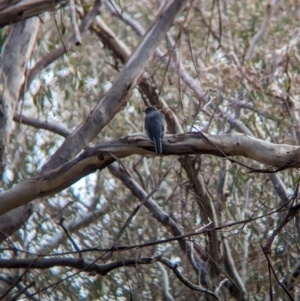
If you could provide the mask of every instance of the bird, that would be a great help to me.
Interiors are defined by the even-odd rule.
[[[165,133],[166,125],[164,115],[158,110],[154,107],[150,106],[145,109],[146,116],[145,117],[145,129],[146,133],[149,137],[154,143],[155,151],[158,155],[162,154],[162,139]]]

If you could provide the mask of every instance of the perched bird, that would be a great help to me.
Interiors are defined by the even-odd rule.
[[[145,130],[150,139],[154,142],[155,152],[158,154],[162,154],[162,139],[165,133],[166,124],[165,123],[164,115],[158,110],[154,107],[150,106],[145,109],[146,116],[145,117]]]

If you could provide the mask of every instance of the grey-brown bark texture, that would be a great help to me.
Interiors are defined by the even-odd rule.
[[[46,11],[52,11],[61,7],[65,5],[68,1],[48,0],[37,0],[33,1],[27,0],[2,0],[0,3],[0,27],[13,23],[19,22],[27,19],[33,16],[36,16]]]
[[[98,1],[80,4],[73,1],[26,1],[0,1],[1,52],[0,63],[0,169],[2,180],[0,199],[0,227],[1,255],[0,299],[15,300],[21,297],[59,299],[68,295],[72,301],[81,298],[111,300],[126,299],[209,300],[296,299],[298,288],[297,239],[299,232],[297,169],[300,163],[299,139],[298,68],[299,16],[295,13],[297,4],[279,5],[278,1],[257,5],[249,0],[243,5],[234,1],[224,3],[212,1],[120,2]],[[156,158],[153,144],[142,131],[143,111],[146,105],[156,106],[165,116],[169,133],[163,138],[163,155]],[[283,283],[269,282],[272,268],[277,279],[285,279]]]
[[[20,90],[26,76],[27,65],[31,55],[34,46],[36,42],[37,33],[39,28],[39,18],[32,18],[21,22],[20,22],[10,27],[7,34],[0,59],[0,103],[1,107],[0,122],[1,127],[0,130],[0,145],[1,149],[0,151],[1,155],[0,162],[0,174],[2,178],[6,162],[6,153],[9,141],[9,136],[11,129],[12,119],[19,96]]]
[[[20,91],[26,77],[27,65],[31,56],[32,51],[35,44],[40,22],[38,18],[33,18],[18,23],[12,26],[8,30],[7,35],[0,58],[0,103],[1,107],[0,118],[0,176],[1,180],[0,183],[2,183],[4,171],[7,164],[7,152],[9,148],[9,144],[12,125],[12,119],[19,97]],[[0,227],[1,231],[1,241],[16,231],[27,221],[32,212],[30,204],[14,210],[5,216],[0,217],[1,223]]]

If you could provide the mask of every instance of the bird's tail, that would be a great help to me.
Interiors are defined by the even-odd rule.
[[[158,137],[154,137],[153,141],[154,143],[155,151],[158,155],[162,154],[162,141],[160,136],[156,136]]]

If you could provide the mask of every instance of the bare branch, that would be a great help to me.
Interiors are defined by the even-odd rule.
[[[64,164],[60,167],[41,176],[31,178],[17,184],[10,189],[0,194],[0,215],[12,209],[25,204],[36,198],[53,194],[63,190],[83,177],[94,172],[98,169],[103,169],[115,160],[114,156],[118,158],[123,158],[135,154],[144,155],[149,154],[154,155],[153,143],[147,138],[145,134],[138,134],[112,141],[102,143],[96,147],[88,149],[71,161]],[[213,136],[205,136],[201,133],[190,133],[178,135],[167,135],[163,140],[163,151],[165,155],[204,154],[209,154],[217,156],[230,156],[241,155],[271,166],[278,167],[275,171],[269,170],[259,170],[259,172],[275,172],[287,168],[296,168],[300,166],[300,156],[299,147],[285,144],[275,144],[271,143],[241,134],[237,134]]]
[[[226,266],[226,270],[228,271],[229,275],[234,281],[235,284],[238,288],[238,290],[234,290],[234,294],[238,301],[239,300],[245,300],[246,294],[246,289],[242,280],[235,265],[234,261],[232,257],[230,248],[227,240],[224,237],[223,241],[224,251],[226,259],[224,262]]]
[[[184,284],[188,287],[193,290],[202,292],[209,295],[213,297],[217,300],[219,300],[218,296],[214,293],[202,287],[196,285],[192,283],[184,277],[183,276],[179,271],[177,268],[178,267],[177,264],[174,264],[167,260],[163,258],[159,258],[158,261],[162,263],[173,271],[177,278]]]
[[[150,101],[151,104],[162,110],[167,121],[168,129],[170,133],[182,133],[184,132],[177,117],[173,111],[169,107],[158,91],[158,89],[153,81],[150,77],[149,72],[144,72],[141,77],[138,83],[140,89],[143,91]],[[130,51],[122,41],[117,38],[117,37],[101,18],[97,16],[95,24],[92,27],[93,32],[95,32],[102,42],[107,47],[112,51],[114,57],[120,59],[124,64],[130,55]]]
[[[166,65],[171,67],[171,69],[177,73],[180,65],[179,72],[181,79],[187,86],[191,88],[198,98],[199,101],[203,101],[204,103],[208,103],[210,99],[207,93],[201,86],[198,81],[193,79],[185,70],[182,65],[172,57],[170,61],[165,55],[158,47],[155,52],[156,56]],[[112,1],[108,1],[106,0],[105,3],[112,13],[123,20],[127,24],[131,26],[139,35],[143,35],[145,31],[143,27],[136,21],[131,18],[127,14],[118,9],[117,4],[111,5]],[[174,47],[174,45],[170,45],[170,47]],[[178,133],[177,131],[173,133]]]
[[[34,78],[47,66],[59,57],[65,53],[65,52],[73,47],[76,41],[74,34],[68,38],[64,41],[63,45],[61,45],[48,54],[43,58],[31,69],[27,78],[27,81],[25,89],[26,91],[29,86]],[[85,32],[90,25],[92,23],[99,11],[101,3],[101,0],[95,0],[94,6],[93,7],[86,15],[83,19],[81,25],[80,23],[79,29],[81,33]]]
[[[5,292],[0,296],[0,300],[4,300],[3,299],[14,287],[15,286],[21,281],[24,276],[35,262],[36,262],[37,258],[33,259],[31,259],[29,264],[25,267],[25,269],[21,274],[20,276],[16,277],[16,278],[12,284],[11,284],[9,288],[7,288]]]
[[[31,282],[27,285],[26,286],[21,288],[18,293],[15,294],[11,300],[18,300],[16,299],[24,293],[25,295],[26,293],[26,292],[29,288],[34,286],[35,284],[35,282],[31,281],[33,282]],[[21,287],[21,284],[19,283],[15,285],[18,287]]]
[[[98,264],[81,259],[65,258],[37,259],[0,259],[0,267],[14,269],[18,268],[35,269],[46,269],[57,266],[64,267],[70,267],[86,272],[94,272],[103,276],[107,275],[112,270],[126,266],[127,267],[136,267],[136,265],[146,265],[151,264],[158,261],[160,262],[173,271],[176,276],[183,284],[192,289],[212,296],[217,300],[219,299],[216,294],[199,286],[193,284],[182,275],[178,269],[177,265],[172,263],[168,260],[161,257],[147,258],[140,257],[138,258],[131,258],[113,262],[105,264]]]
[[[65,233],[71,242],[73,246],[78,253],[80,259],[82,259],[82,254],[79,247],[78,246],[75,241],[70,234],[67,228],[63,224],[63,219],[64,221],[63,217],[61,217],[59,223],[59,224],[62,228]]]
[[[9,28],[8,35],[5,41],[0,59],[0,127],[0,177],[1,179],[6,161],[6,150],[8,147],[8,143],[11,131],[11,124],[16,105],[19,98],[19,93],[23,83],[27,64],[30,58],[35,44],[40,23],[38,18],[32,18],[14,25]]]
[[[168,2],[164,8],[159,14],[154,22],[150,27],[116,78],[110,89],[98,102],[98,103],[91,113],[82,124],[78,126],[76,130],[67,138],[55,153],[43,167],[41,173],[45,172],[55,168],[69,160],[75,156],[80,151],[105,127],[127,102],[140,77],[148,63],[154,53],[156,48],[167,32],[172,24],[176,16],[185,4],[187,0],[174,0]]]
[[[68,232],[74,232],[86,226],[87,226],[93,222],[98,218],[102,217],[106,212],[106,211],[108,204],[104,204],[100,209],[93,209],[87,212],[82,212],[77,216],[75,217],[64,226],[67,228]],[[39,248],[36,253],[41,254],[46,254],[62,242],[65,238],[64,232],[60,231],[59,233],[55,234],[52,235],[51,240],[46,242],[39,246]]]
[[[175,300],[172,296],[169,291],[169,277],[166,270],[163,265],[159,262],[157,264],[160,271],[162,275],[162,279],[163,285],[162,283],[163,289],[163,294],[166,300],[167,301],[175,301]]]
[[[179,226],[165,211],[160,208],[152,198],[148,198],[144,205],[152,214],[154,218],[158,221],[174,236],[182,235],[182,231],[181,231]],[[131,192],[141,201],[145,200],[148,195],[133,179],[128,176],[126,172],[115,164],[110,164],[109,168],[113,175],[122,181]],[[201,263],[202,259],[197,256],[193,257],[192,250],[190,243],[184,240],[180,239],[178,241],[181,248],[183,252],[187,254],[190,261],[195,271],[198,272],[198,267]]]
[[[270,300],[274,300],[272,285],[271,276],[271,272],[272,272],[276,280],[276,281],[282,288],[289,297],[291,301],[295,301],[295,300],[292,296],[288,290],[285,286],[284,283],[280,282],[280,281],[277,276],[271,260],[271,255],[268,251],[268,250],[263,247],[262,246],[263,252],[268,262],[269,274],[270,290],[269,292]]]
[[[283,285],[287,287],[288,290],[295,291],[296,289],[296,287],[295,287],[298,282],[298,281],[300,274],[300,263],[298,263],[294,270],[289,274],[287,275],[283,281]]]
[[[111,262],[107,264],[98,264],[81,259],[69,258],[38,258],[34,259],[30,258],[22,259],[0,259],[0,267],[4,268],[17,269],[21,268],[32,269],[46,269],[57,266],[64,267],[70,267],[86,272],[94,272],[103,276],[107,275],[112,270],[126,266],[134,267],[138,264],[150,264],[157,260],[150,258],[142,258],[134,258],[126,259],[118,261]]]
[[[74,0],[69,0],[70,17],[73,31],[74,34],[75,44],[77,46],[81,45],[81,38],[80,33],[77,22],[76,21],[76,13]]]
[[[139,36],[143,36],[145,33],[145,29],[135,20],[130,17],[127,13],[123,11],[111,0],[105,0],[105,4],[111,12],[111,13],[119,18],[121,18],[124,22],[132,27]]]
[[[299,192],[300,182],[298,181],[296,185],[295,194],[291,201],[290,207],[287,212],[285,217],[284,218],[274,230],[271,234],[265,245],[263,246],[262,247],[263,252],[267,260],[268,264],[269,271],[270,287],[270,298],[272,301],[273,297],[271,278],[271,270],[279,286],[281,286],[285,293],[289,296],[290,300],[294,300],[294,299],[287,288],[286,289],[285,283],[280,281],[273,266],[271,258],[271,251],[272,245],[276,237],[282,230],[286,225],[288,223],[298,214],[300,209],[300,205],[298,204],[294,206],[293,205],[297,198]]]
[[[250,218],[242,220],[235,222],[228,223],[224,225],[213,228],[206,229],[202,227],[201,231],[192,232],[185,234],[179,235],[171,238],[158,240],[159,241],[154,241],[141,244],[129,245],[120,245],[116,247],[110,248],[103,248],[97,247],[93,248],[81,249],[81,253],[92,252],[101,252],[105,253],[112,252],[119,252],[142,248],[151,246],[155,246],[160,244],[164,244],[182,239],[188,238],[196,236],[210,232],[222,230],[238,225],[244,225],[248,223],[252,222],[256,220],[259,220],[264,217],[270,216],[279,212],[288,211],[281,208],[281,210],[277,209],[271,212],[254,218]],[[0,251],[16,251],[21,253],[25,253],[29,255],[41,257],[55,257],[64,255],[77,254],[77,251],[75,252],[70,251],[66,252],[55,253],[49,254],[40,254],[24,251],[20,249],[16,248],[1,248]],[[159,206],[155,203],[156,207],[161,210]]]
[[[63,126],[58,124],[59,123],[50,122],[46,120],[43,121],[41,120],[29,117],[15,113],[13,117],[13,121],[17,122],[35,127],[35,128],[44,129],[65,137],[66,137],[72,132]]]
[[[0,242],[4,241],[7,237],[11,235],[23,225],[28,219],[32,214],[33,212],[32,204],[28,203],[30,204],[28,204],[21,208],[16,208],[8,212],[4,215],[0,215]]]
[[[66,5],[68,1],[64,0],[36,0],[32,1],[26,0],[21,0],[19,1],[1,1],[0,6],[0,27],[13,23],[18,22],[37,15],[42,13],[46,11],[51,11],[57,9]]]
[[[272,1],[273,3],[267,5],[265,13],[263,22],[260,28],[257,32],[252,38],[250,42],[250,44],[245,56],[246,61],[247,60],[252,58],[255,47],[258,42],[262,37],[267,28],[268,24],[273,12],[272,11],[277,4],[278,0]]]
[[[138,211],[152,196],[157,191],[161,184],[165,179],[173,167],[173,164],[171,164],[171,166],[169,168],[160,179],[152,191],[143,199],[140,202],[135,208],[132,212],[127,219],[125,223],[122,227],[115,239],[113,246],[115,246],[116,243],[120,238],[123,234],[125,230],[128,226]],[[114,171],[113,167],[115,166],[110,165],[109,168],[110,169],[112,168]],[[123,166],[123,170],[125,170],[124,168]]]

